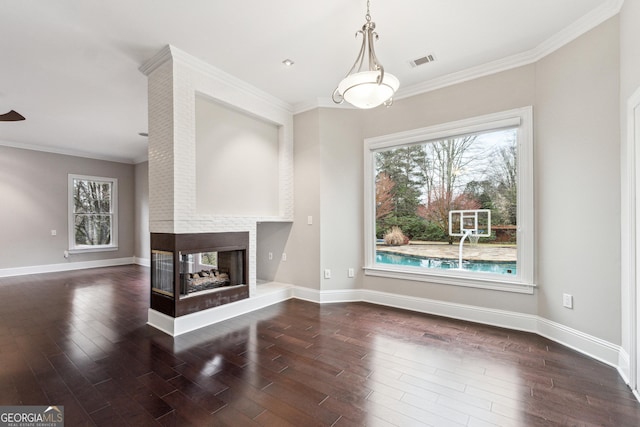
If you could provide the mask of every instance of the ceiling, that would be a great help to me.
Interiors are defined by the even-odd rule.
[[[14,109],[26,117],[26,122],[0,122],[0,144],[134,163],[145,159],[148,141],[137,133],[147,131],[147,106],[146,77],[137,69],[168,43],[290,104],[292,112],[330,103],[331,92],[353,64],[361,42],[353,36],[365,21],[366,0],[325,0],[314,2],[295,0],[58,0],[4,1],[0,21],[0,114]],[[583,33],[619,11],[622,0],[371,0],[371,15],[380,37],[375,47],[381,64],[401,81],[400,98],[498,70],[529,63]],[[408,61],[433,53],[437,61],[413,69]],[[281,62],[289,57],[296,64],[286,68]]]

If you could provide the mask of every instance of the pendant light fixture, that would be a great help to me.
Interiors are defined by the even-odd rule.
[[[339,84],[333,93],[332,98],[336,104],[341,104],[344,100],[358,108],[365,109],[373,108],[383,104],[389,107],[393,101],[392,97],[399,87],[399,80],[390,73],[386,73],[376,57],[373,42],[378,39],[378,35],[375,31],[375,23],[371,21],[370,10],[370,0],[367,0],[367,6],[366,21],[361,30],[356,33],[356,37],[361,33],[363,37],[361,48],[354,64],[348,74]],[[366,54],[369,64],[368,69],[363,71],[363,66]]]

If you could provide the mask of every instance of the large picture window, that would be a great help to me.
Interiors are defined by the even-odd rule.
[[[365,179],[367,274],[531,293],[533,284],[533,200],[531,108],[524,108],[366,140],[365,157],[366,175]]]
[[[76,252],[85,251],[113,250],[117,248],[117,179],[109,178],[74,175],[69,175],[69,249]]]

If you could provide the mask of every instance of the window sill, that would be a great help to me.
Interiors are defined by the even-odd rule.
[[[490,275],[486,278],[478,278],[476,274],[472,276],[461,272],[449,272],[440,274],[433,272],[427,272],[410,268],[393,267],[376,265],[371,267],[364,267],[365,275],[386,278],[426,282],[483,289],[526,294],[533,294],[536,285],[516,280],[507,280],[495,275]]]
[[[95,247],[77,248],[69,249],[68,252],[70,254],[79,254],[84,253],[101,252],[116,251],[120,248],[117,246],[104,246],[100,247]]]

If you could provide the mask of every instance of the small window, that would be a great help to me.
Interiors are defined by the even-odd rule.
[[[69,249],[73,252],[112,250],[117,250],[117,179],[100,177],[69,175]]]

